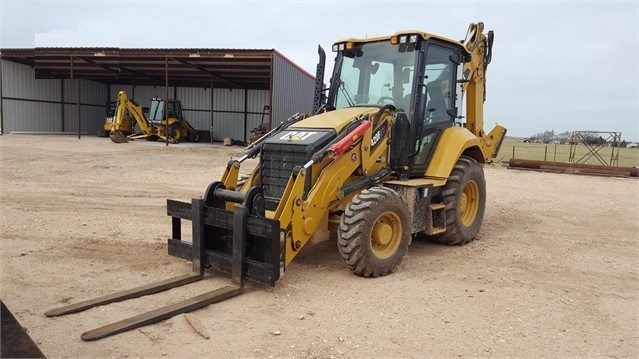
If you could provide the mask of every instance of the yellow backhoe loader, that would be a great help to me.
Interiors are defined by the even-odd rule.
[[[491,161],[498,151],[507,130],[498,124],[488,133],[484,132],[483,106],[486,96],[486,71],[492,55],[493,31],[484,33],[484,23],[472,23],[463,42],[419,31],[405,31],[389,36],[338,41],[333,46],[335,64],[327,95],[323,88],[325,53],[320,46],[313,114],[296,114],[250,145],[243,156],[229,162],[220,181],[212,182],[201,197],[188,202],[167,200],[167,211],[172,220],[172,232],[168,244],[168,254],[193,261],[193,273],[50,311],[47,316],[61,315],[112,302],[149,294],[201,279],[206,267],[231,275],[230,285],[175,304],[81,334],[84,340],[93,340],[151,323],[232,297],[242,292],[245,280],[273,286],[304,247],[311,242],[335,237],[337,249],[347,266],[358,276],[375,277],[390,274],[407,252],[414,237],[422,237],[446,244],[461,245],[474,239],[482,224],[486,201],[486,187],[482,165]],[[241,165],[246,159],[258,157],[259,164],[245,181],[240,178]],[[182,220],[192,221],[192,240],[188,242],[181,239]]]
[[[110,137],[113,142],[120,143],[143,138],[150,141],[155,141],[159,139],[166,141],[168,135],[168,141],[172,143],[176,143],[186,139],[196,143],[199,139],[197,132],[184,117],[181,102],[178,100],[170,100],[166,101],[159,98],[153,98],[150,105],[148,119],[144,114],[142,107],[129,98],[125,91],[119,91],[117,104],[114,119],[110,131]],[[130,118],[134,119],[141,131],[127,135],[124,132],[133,128]],[[164,112],[168,109],[168,113]]]

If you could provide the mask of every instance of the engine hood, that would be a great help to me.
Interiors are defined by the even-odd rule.
[[[379,111],[379,107],[353,107],[349,108],[346,108],[323,113],[307,118],[292,125],[288,128],[303,128],[310,129],[315,128],[332,129],[339,133],[353,119],[365,114],[374,115]]]

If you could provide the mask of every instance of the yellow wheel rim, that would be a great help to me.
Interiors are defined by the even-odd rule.
[[[402,225],[398,216],[392,212],[385,212],[379,216],[373,227],[371,235],[371,247],[374,255],[382,260],[393,255],[396,251],[401,241],[402,231]]]
[[[470,180],[466,185],[461,195],[459,208],[460,214],[460,219],[464,226],[468,227],[472,225],[476,218],[479,208],[480,197],[479,194],[479,186],[474,180]]]
[[[174,140],[178,140],[182,138],[182,133],[180,129],[178,128],[179,129],[175,129],[171,132],[171,136]]]

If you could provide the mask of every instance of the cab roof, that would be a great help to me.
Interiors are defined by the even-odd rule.
[[[461,41],[452,39],[438,35],[433,34],[425,32],[418,30],[403,30],[391,35],[367,38],[349,38],[337,41],[334,43],[337,44],[346,42],[361,43],[369,43],[383,41],[390,41],[391,37],[405,35],[410,35],[415,34],[422,37],[425,40],[434,39],[456,45],[463,49],[467,52]]]

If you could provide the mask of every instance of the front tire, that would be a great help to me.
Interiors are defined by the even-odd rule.
[[[483,170],[476,160],[465,156],[461,156],[448,179],[442,191],[446,216],[446,231],[441,235],[430,238],[436,242],[451,245],[463,245],[473,240],[479,232],[484,216],[486,200],[486,185]]]
[[[355,274],[365,277],[376,277],[388,274],[397,266],[407,251],[411,241],[410,224],[407,204],[405,199],[392,189],[384,187],[372,187],[355,196],[345,209],[338,230],[338,248],[341,256],[349,267]]]
[[[174,140],[176,143],[182,141],[180,140],[184,137],[183,135],[184,131],[181,125],[182,124],[180,124],[176,122],[169,126],[169,134],[170,138]]]

